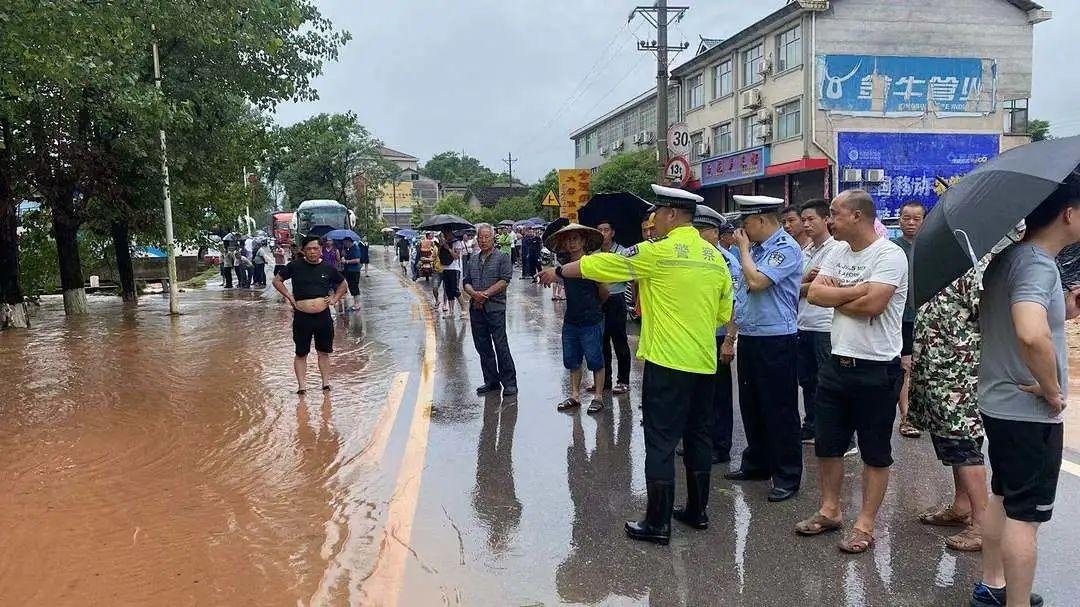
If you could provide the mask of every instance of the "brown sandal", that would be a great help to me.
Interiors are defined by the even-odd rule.
[[[829,518],[818,512],[811,518],[801,521],[795,525],[794,531],[799,535],[806,536],[815,536],[827,532],[841,529],[843,525],[843,521]]]
[[[580,402],[572,397],[570,397],[561,402],[557,404],[557,411],[566,411],[572,409],[578,408],[582,405]]]
[[[945,539],[945,543],[948,548],[959,551],[968,552],[981,552],[983,541],[981,531],[972,526],[969,526],[961,532]]]
[[[837,546],[841,551],[850,554],[861,554],[867,552],[876,544],[873,535],[855,527],[849,532]]]
[[[962,515],[956,512],[951,504],[949,505],[932,508],[919,515],[918,519],[921,523],[934,526],[955,527],[966,527],[970,525],[971,519],[970,514]]]
[[[921,431],[914,426],[904,417],[899,424],[899,432],[903,437],[910,438],[917,438],[921,437]]]

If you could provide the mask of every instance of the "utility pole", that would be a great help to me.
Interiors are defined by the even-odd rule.
[[[171,203],[170,182],[167,157],[166,135],[163,126],[159,131],[159,135],[162,158],[161,162],[163,183],[165,231],[169,288],[169,307],[171,315],[179,315],[176,257]],[[152,48],[155,83],[159,93],[161,90],[162,79],[160,70],[159,51],[156,36],[156,26],[152,25],[154,40]]]
[[[513,163],[519,159],[511,157],[513,156],[509,152],[507,158],[502,160],[508,167],[509,185],[513,188],[513,182],[512,171]]]
[[[657,95],[656,128],[655,138],[657,147],[658,173],[657,183],[664,183],[664,172],[668,159],[667,136],[668,126],[668,51],[680,51],[689,48],[689,41],[675,46],[668,46],[668,26],[673,22],[681,20],[686,11],[690,10],[688,6],[667,6],[667,0],[656,0],[653,7],[638,6],[630,15],[630,19],[640,14],[656,28],[657,36],[655,41],[638,41],[638,51],[656,52],[657,61],[657,82],[656,91]]]

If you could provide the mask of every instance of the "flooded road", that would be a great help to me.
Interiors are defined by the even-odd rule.
[[[31,332],[0,334],[0,364],[7,384],[0,422],[0,471],[5,499],[0,500],[0,596],[4,605],[148,604],[171,605],[305,604],[333,596],[357,604],[361,579],[369,573],[379,547],[380,522],[393,479],[381,460],[391,435],[389,406],[399,406],[422,346],[423,326],[405,291],[391,304],[366,301],[363,319],[337,318],[333,393],[297,401],[291,367],[290,312],[251,293],[212,291],[184,293],[182,318],[169,319],[164,299],[144,297],[137,310],[95,297],[91,316],[67,321],[52,303],[46,305]],[[371,323],[381,327],[377,339],[364,336]]]
[[[337,317],[332,395],[297,398],[291,367],[290,312],[256,293],[211,289],[182,294],[183,317],[170,319],[164,298],[144,297],[136,310],[105,298],[92,298],[92,315],[68,321],[55,302],[47,303],[30,332],[0,332],[0,362],[6,387],[0,409],[0,604],[5,605],[700,605],[961,605],[978,573],[978,557],[943,549],[945,530],[920,526],[913,517],[948,496],[950,482],[927,440],[893,439],[896,463],[872,554],[849,558],[835,550],[836,537],[795,538],[790,527],[817,507],[817,467],[808,448],[802,493],[781,505],[765,502],[766,484],[725,482],[714,469],[708,532],[674,528],[671,547],[644,546],[623,537],[622,520],[640,515],[644,505],[643,448],[639,404],[641,366],[635,362],[630,396],[616,397],[599,416],[554,411],[566,388],[558,336],[562,305],[550,301],[550,292],[515,278],[507,319],[522,392],[517,400],[474,396],[481,377],[467,321],[431,318],[413,289],[388,270],[390,257],[374,247],[372,276],[364,281],[360,316]],[[1080,526],[1079,472],[1062,474],[1054,520],[1043,528],[1037,588],[1052,605],[1065,605],[1080,589],[1070,564]],[[850,511],[858,501],[858,460],[846,461],[845,503]],[[736,418],[735,454],[745,444]],[[1080,462],[1071,438],[1065,458]]]

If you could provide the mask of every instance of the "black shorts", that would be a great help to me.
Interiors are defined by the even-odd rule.
[[[945,466],[955,467],[972,466],[983,466],[985,460],[982,450],[983,440],[970,438],[950,438],[931,434],[931,441],[937,457]]]
[[[446,299],[450,301],[458,298],[460,294],[459,286],[458,285],[460,274],[459,270],[443,269],[441,279]]]
[[[1028,522],[1046,522],[1051,519],[1062,458],[1063,440],[1063,424],[1004,420],[983,415],[991,472],[991,490],[993,494],[1002,497],[1007,518]]]
[[[344,277],[345,277],[350,295],[354,297],[358,296],[360,291],[359,292],[360,271],[354,272],[344,272]]]
[[[295,346],[295,355],[300,356],[306,356],[310,353],[312,337],[314,339],[316,351],[322,353],[333,353],[334,328],[330,310],[326,309],[319,313],[313,314],[294,310],[293,325],[292,329]]]
[[[902,336],[902,345],[901,356],[910,356],[913,354],[914,338],[914,322],[902,322],[902,328],[901,332]]]
[[[891,455],[891,434],[904,373],[898,360],[883,362],[838,357],[833,355],[826,360],[820,369],[815,412],[815,452],[818,457],[835,458],[842,457],[849,447],[853,434],[857,434],[859,450],[864,464],[874,467],[889,467],[893,462]]]

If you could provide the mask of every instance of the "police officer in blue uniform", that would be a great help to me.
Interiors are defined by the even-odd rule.
[[[772,480],[772,488],[768,496],[770,503],[792,498],[801,486],[802,456],[797,389],[797,311],[802,274],[803,254],[798,244],[780,225],[778,216],[785,200],[771,197],[734,195],[743,217],[743,227],[734,233],[738,248],[746,297],[738,318],[737,364],[740,407],[748,447],[743,452],[740,468],[724,476],[732,480]]]

